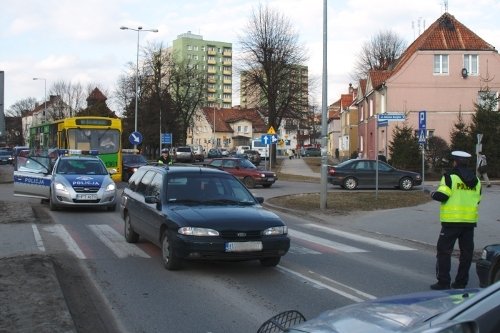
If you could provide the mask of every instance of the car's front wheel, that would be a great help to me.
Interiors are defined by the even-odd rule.
[[[246,177],[245,177],[243,181],[246,187],[249,188],[253,188],[255,187],[255,183],[256,183],[254,179],[252,177],[248,176]]]
[[[176,270],[180,269],[181,265],[181,258],[177,257],[174,250],[167,231],[165,231],[162,236],[161,244],[162,260],[164,267],[169,270]]]
[[[136,243],[139,239],[139,234],[135,232],[131,224],[131,220],[130,216],[127,212],[124,219],[124,234],[125,240],[129,243]]]
[[[400,180],[399,185],[400,189],[406,191],[411,190],[413,186],[413,180],[409,177],[404,177]]]
[[[352,177],[348,177],[344,179],[343,183],[343,187],[348,190],[353,190],[357,188],[358,186],[358,182],[356,178]]]
[[[277,256],[279,257],[272,257],[260,259],[260,262],[262,266],[267,267],[274,267],[278,265],[280,261],[281,257]]]

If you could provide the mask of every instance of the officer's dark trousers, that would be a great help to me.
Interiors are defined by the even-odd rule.
[[[443,226],[437,243],[437,252],[436,275],[439,284],[445,285],[449,285],[451,281],[450,275],[451,263],[451,257],[456,240],[458,239],[460,252],[459,261],[459,265],[455,281],[456,285],[467,285],[469,276],[469,271],[473,257],[474,247],[474,227],[465,226],[463,227],[453,227]]]

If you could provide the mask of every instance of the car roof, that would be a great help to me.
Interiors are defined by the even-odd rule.
[[[228,174],[227,172],[217,169],[203,166],[199,165],[163,165],[159,164],[157,165],[149,165],[141,166],[140,169],[146,169],[144,168],[165,172],[169,174],[183,173],[218,174]]]

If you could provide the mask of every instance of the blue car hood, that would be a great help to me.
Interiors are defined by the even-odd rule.
[[[237,224],[239,230],[250,230],[261,229],[273,226],[280,226],[284,225],[280,218],[275,214],[262,208],[263,207],[257,205],[253,206],[219,206],[215,205],[211,206],[188,206],[180,205],[171,209],[180,224],[188,226],[206,226],[217,229],[232,227]]]
[[[477,293],[480,289],[472,289],[468,290],[449,290],[424,292],[377,299],[372,301],[368,301],[324,312],[315,318],[293,327],[289,332],[322,332],[339,333],[368,332],[372,333],[403,332],[421,327],[428,320],[460,304]]]

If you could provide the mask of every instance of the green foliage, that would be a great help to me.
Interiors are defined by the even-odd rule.
[[[414,170],[419,170],[421,167],[421,154],[417,138],[414,133],[414,129],[406,124],[404,123],[402,127],[396,126],[393,132],[392,141],[390,142],[389,149],[391,157],[391,162],[394,167],[403,169]]]
[[[440,171],[444,168],[448,166],[448,162],[444,162],[449,159],[450,149],[448,145],[445,140],[438,136],[434,136],[427,139],[426,159],[426,163],[435,171]]]
[[[475,105],[476,112],[473,116],[469,131],[469,135],[471,144],[473,147],[477,142],[477,134],[482,134],[482,151],[487,157],[489,167],[488,172],[489,176],[497,177],[500,175],[498,166],[500,165],[500,146],[498,143],[498,139],[500,136],[500,115],[498,108],[499,99],[496,94],[488,89],[483,89],[480,93],[481,99]]]
[[[474,142],[471,138],[469,126],[465,123],[460,112],[455,123],[454,122],[453,128],[450,135],[451,142],[450,147],[450,151],[459,150],[468,152],[472,154],[475,151],[474,146]]]

